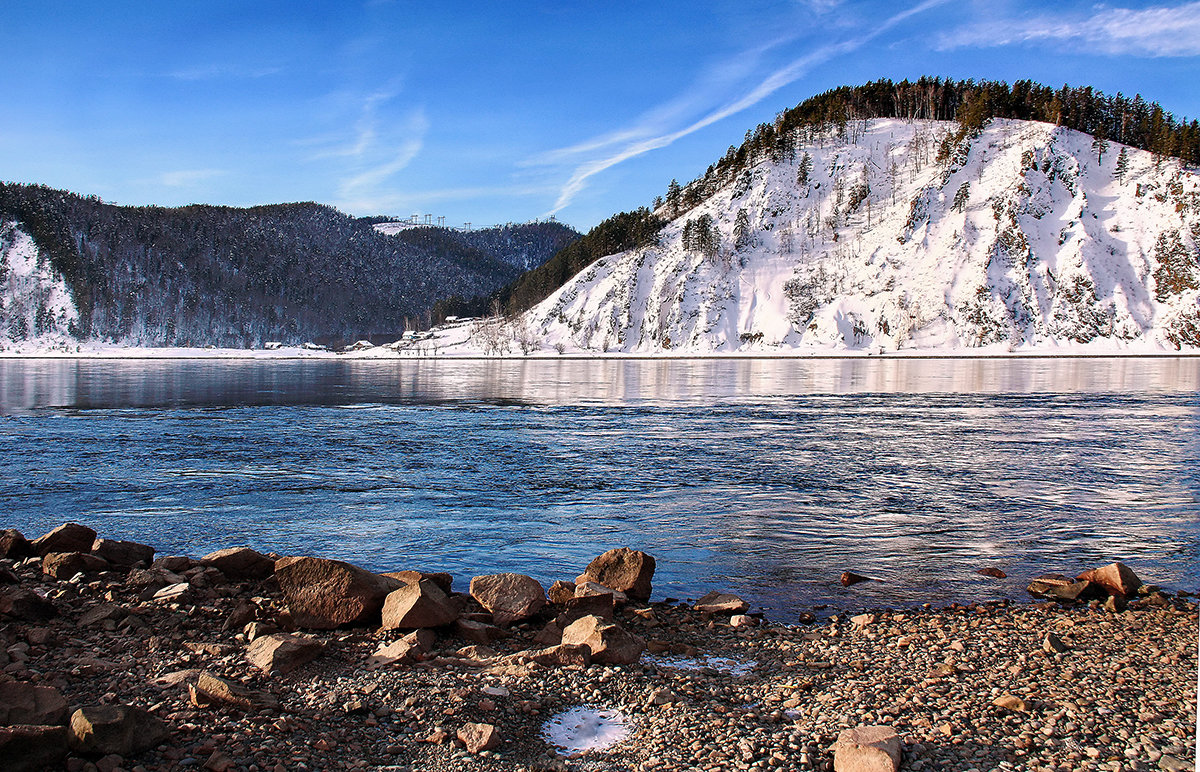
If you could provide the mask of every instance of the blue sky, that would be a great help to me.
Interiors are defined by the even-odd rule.
[[[355,214],[434,214],[451,224],[523,221],[552,214],[584,230],[614,212],[649,203],[671,179],[690,180],[758,123],[824,89],[885,77],[896,79],[933,75],[1095,86],[1106,92],[1140,93],[1181,117],[1200,117],[1200,3],[1121,3],[940,0],[857,2],[850,0],[469,3],[348,2],[45,2],[7,2],[0,34],[6,65],[0,73],[0,180],[49,184],[124,204],[178,205],[195,202],[235,205],[316,200]]]

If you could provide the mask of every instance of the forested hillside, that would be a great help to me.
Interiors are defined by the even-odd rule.
[[[37,247],[37,263],[65,281],[77,315],[28,307],[45,303],[50,291],[7,288],[6,318],[16,303],[36,322],[9,323],[5,332],[14,340],[51,329],[35,320],[54,317],[64,321],[73,336],[153,346],[254,346],[272,340],[293,343],[317,339],[349,340],[372,335],[394,336],[409,326],[423,323],[435,297],[487,294],[515,277],[527,266],[544,260],[578,234],[555,222],[505,228],[506,233],[461,234],[444,228],[417,228],[390,236],[377,232],[369,220],[351,217],[325,205],[302,203],[243,208],[195,205],[181,208],[123,207],[43,186],[0,184],[0,221],[12,229],[11,242],[26,233]]]

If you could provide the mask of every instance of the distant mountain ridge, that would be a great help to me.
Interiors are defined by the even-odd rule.
[[[735,175],[710,177],[702,195],[662,202],[656,211],[668,221],[655,242],[598,259],[521,317],[518,326],[529,350],[621,352],[718,352],[1001,348],[1007,350],[1068,346],[1177,348],[1200,346],[1200,178],[1180,159],[1141,150],[1043,122],[995,118],[965,128],[961,122],[893,118],[848,120],[807,127],[786,154],[764,149]]]
[[[463,233],[444,228],[415,228],[392,236],[377,232],[369,219],[358,219],[319,204],[303,203],[241,208],[197,205],[175,208],[117,206],[45,186],[2,184],[0,192],[0,337],[13,341],[46,336],[68,339],[95,339],[147,346],[258,346],[268,341],[295,343],[317,339],[351,340],[372,335],[392,336],[426,320],[436,297],[487,294],[558,251],[580,235],[562,223],[537,223]]]

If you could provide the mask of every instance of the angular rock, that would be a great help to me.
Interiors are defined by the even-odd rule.
[[[105,560],[112,565],[125,568],[144,567],[148,566],[152,563],[155,549],[150,546],[130,541],[96,538],[91,547],[91,553]]]
[[[433,628],[453,623],[459,616],[459,610],[450,600],[437,583],[430,579],[421,579],[387,594],[381,611],[382,629]]]
[[[1062,580],[1052,577],[1043,577],[1032,580],[1026,589],[1031,595],[1067,603],[1074,603],[1089,595],[1092,584],[1086,580],[1072,582],[1068,580]]]
[[[109,564],[106,560],[86,552],[52,552],[44,555],[42,562],[42,569],[44,573],[60,580],[67,580],[79,573],[96,572],[109,568]]]
[[[842,585],[848,587],[860,583],[874,580],[869,577],[852,572],[847,571],[842,574],[840,578],[840,582]]]
[[[200,565],[199,561],[189,557],[183,556],[166,556],[154,560],[151,565],[151,569],[159,569],[173,573],[180,574],[197,566]]]
[[[494,725],[483,723],[467,723],[457,731],[457,737],[464,745],[469,753],[474,754],[497,747],[501,744],[502,740],[498,730]]]
[[[1046,653],[1064,653],[1070,649],[1058,636],[1051,632],[1046,634],[1042,647]]]
[[[1030,708],[1029,703],[1025,700],[1010,694],[1005,694],[996,698],[992,703],[995,706],[1003,708],[1011,711],[1022,712],[1028,712]]]
[[[266,556],[248,547],[235,547],[216,551],[205,556],[199,561],[202,565],[217,568],[231,581],[236,582],[263,580],[275,572],[275,562]]]
[[[68,706],[65,698],[58,689],[19,681],[0,682],[0,725],[65,725],[68,714]]]
[[[575,589],[575,598],[581,598],[606,595],[611,596],[614,604],[623,604],[628,602],[628,596],[623,592],[617,591],[595,582],[586,581],[578,584]]]
[[[1007,574],[1001,569],[993,567],[988,567],[977,570],[975,574],[996,578],[1007,578]]]
[[[280,631],[278,626],[271,622],[259,621],[253,621],[245,625],[243,632],[246,636],[247,642],[252,642],[257,639]]]
[[[125,607],[115,604],[105,603],[93,607],[84,613],[79,619],[77,623],[80,627],[89,627],[93,625],[101,623],[107,620],[119,621],[128,615],[128,611]]]
[[[591,649],[585,645],[561,644],[529,652],[526,656],[532,661],[542,665],[551,667],[574,666],[588,667],[591,663]]]
[[[97,533],[92,529],[76,523],[66,523],[36,539],[30,544],[35,555],[44,556],[53,552],[76,552],[89,553]]]
[[[24,621],[40,621],[55,617],[59,613],[53,603],[47,599],[28,589],[17,587],[7,587],[0,591],[0,614]]]
[[[166,570],[152,567],[148,569],[133,569],[126,576],[125,581],[126,585],[136,588],[147,588],[155,591],[171,584],[187,583],[182,576]]]
[[[861,726],[840,732],[834,748],[834,772],[897,772],[901,758],[901,746],[899,738],[891,726]]]
[[[748,610],[749,604],[736,595],[711,591],[699,599],[694,606],[695,610],[702,613],[720,613],[739,614]]]
[[[266,708],[279,708],[279,701],[275,696],[267,692],[253,690],[202,671],[196,678],[194,685],[196,689],[211,700],[246,710],[256,710]]]
[[[620,548],[606,551],[591,561],[576,582],[591,581],[624,593],[629,597],[640,600],[648,600],[652,590],[652,581],[655,570],[655,559],[647,553],[627,548]]]
[[[10,559],[19,560],[33,555],[34,553],[31,542],[25,538],[21,532],[15,529],[7,529],[0,532],[0,559]]]
[[[75,752],[100,755],[114,754],[129,756],[159,745],[171,734],[167,725],[151,713],[135,707],[119,705],[99,705],[85,707],[75,711],[70,719],[68,743]]]
[[[416,583],[423,579],[432,580],[442,591],[448,595],[452,592],[452,576],[445,572],[423,572],[412,570],[405,570],[394,572],[386,572],[380,575],[396,579],[407,584]]]
[[[1136,595],[1138,588],[1142,586],[1142,582],[1133,570],[1121,562],[1115,562],[1100,568],[1087,571],[1079,576],[1077,580],[1090,582],[1102,588],[1110,595],[1120,595],[1128,598]]]
[[[4,769],[8,772],[38,772],[42,770],[60,767],[68,752],[68,729],[64,726],[15,725],[0,728],[0,759],[4,760]]]
[[[409,664],[417,661],[419,654],[417,647],[407,640],[402,640],[380,645],[365,662],[366,669],[373,670],[397,664]]]
[[[244,629],[246,625],[255,620],[258,612],[257,606],[253,603],[245,599],[240,599],[233,610],[225,620],[222,625],[222,630],[226,631],[239,630]]]
[[[286,557],[275,562],[275,573],[296,627],[316,629],[331,629],[348,624],[369,624],[377,622],[386,596],[404,585],[401,581],[369,572],[345,562],[311,557]]]
[[[556,580],[551,586],[547,593],[550,602],[556,605],[561,605],[575,597],[576,586],[570,583],[560,580]]]
[[[195,600],[195,593],[190,584],[186,583],[178,583],[176,584],[168,585],[154,592],[151,599],[158,602],[184,604],[190,603]]]
[[[554,621],[560,628],[564,628],[576,620],[584,616],[595,615],[611,621],[615,614],[614,596],[610,594],[600,594],[598,595],[587,595],[571,599],[565,604],[564,611],[558,615]]]
[[[316,658],[324,650],[324,644],[312,637],[298,634],[277,633],[258,638],[251,643],[246,652],[246,658],[250,663],[269,674],[283,675],[304,665]]]
[[[533,577],[512,573],[502,573],[474,577],[470,584],[470,595],[493,615],[495,622],[499,625],[506,625],[529,618],[538,612],[546,603],[544,588]]]
[[[562,636],[562,645],[586,645],[591,654],[592,661],[603,664],[632,664],[637,662],[646,647],[645,640],[629,632],[615,623],[594,615],[580,618],[564,629]]]
[[[543,646],[555,646],[560,644],[562,633],[562,626],[557,623],[557,620],[552,620],[545,625],[541,631],[534,637],[533,642]]]
[[[461,618],[455,622],[455,629],[457,634],[464,639],[485,645],[505,637],[505,632],[499,627],[485,623]]]

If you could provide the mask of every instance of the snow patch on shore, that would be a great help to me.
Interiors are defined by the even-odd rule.
[[[573,708],[553,716],[542,726],[542,738],[546,743],[559,749],[560,755],[571,756],[605,750],[629,738],[631,734],[631,723],[628,717],[617,710],[584,705]]]

